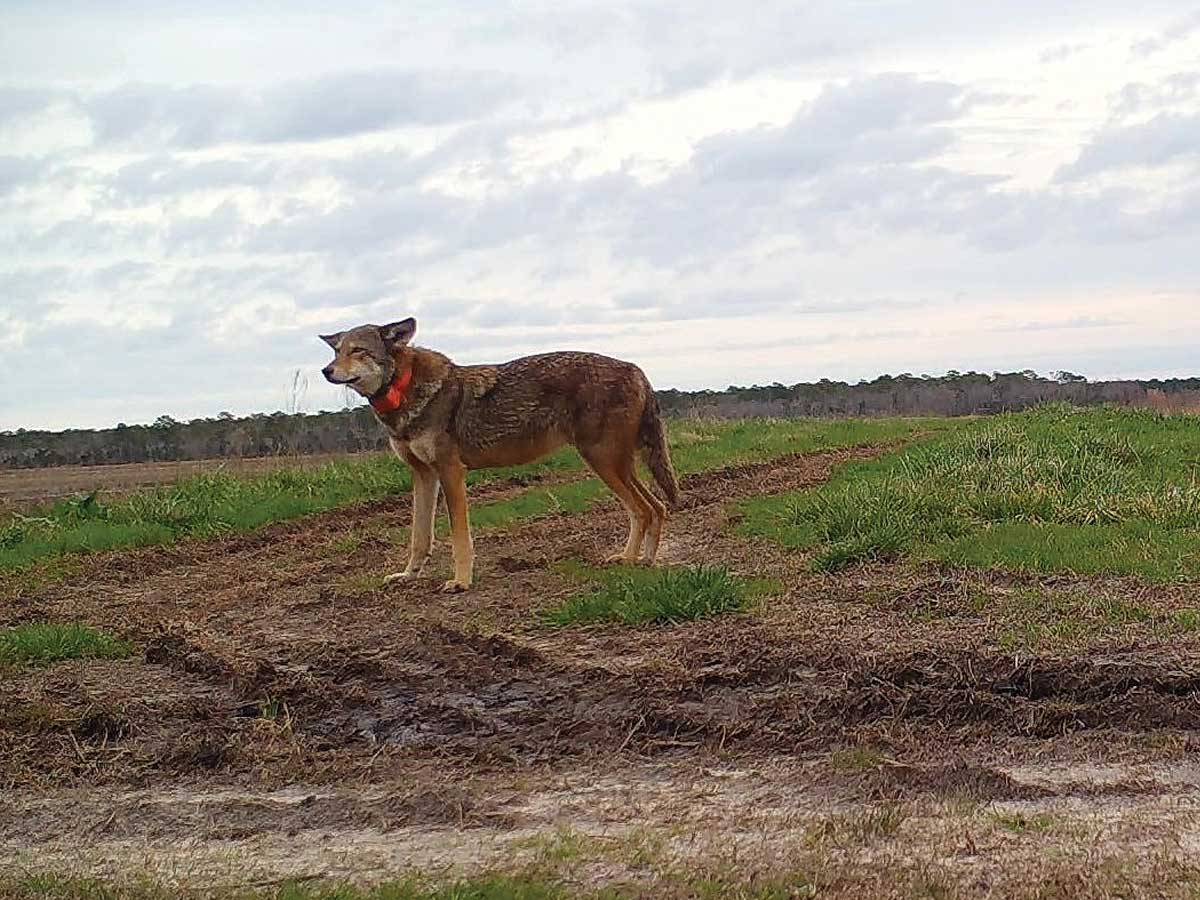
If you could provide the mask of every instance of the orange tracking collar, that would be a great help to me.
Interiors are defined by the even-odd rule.
[[[408,367],[402,374],[397,374],[384,391],[371,398],[369,402],[375,411],[380,414],[386,414],[397,410],[403,403],[409,386],[412,380],[412,368]]]

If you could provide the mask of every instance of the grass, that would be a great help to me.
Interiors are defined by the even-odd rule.
[[[1001,829],[1018,834],[1032,833],[1041,834],[1046,834],[1055,829],[1056,822],[1053,816],[1046,814],[1028,814],[1018,811],[1009,812],[1003,811],[995,811],[989,814],[989,818]]]
[[[899,610],[908,622],[923,624],[945,622],[961,618],[983,621],[1002,649],[1041,652],[1075,650],[1098,638],[1124,633],[1125,639],[1167,638],[1200,631],[1200,608],[1174,606],[1175,599],[1169,591],[1163,604],[1157,592],[1139,592],[1133,599],[1127,587],[1086,581],[1079,583],[1064,579],[1046,583],[985,578],[976,583],[954,577],[943,582],[943,588],[920,592],[920,596],[906,598]],[[869,601],[888,611],[896,612],[897,591],[904,592],[903,582],[891,578],[868,593]]]
[[[919,431],[945,427],[945,421],[897,418],[873,420],[765,420],[677,422],[670,429],[672,459],[678,473],[682,476],[727,466],[771,460],[791,454],[895,442],[910,437]],[[582,513],[593,503],[610,495],[607,489],[597,478],[529,490],[512,499],[471,506],[470,514],[473,528],[504,528],[518,522],[549,515]],[[449,529],[444,517],[438,521],[442,534]]]
[[[209,537],[253,530],[269,523],[291,519],[356,502],[375,500],[407,491],[411,485],[409,469],[391,456],[374,455],[362,458],[348,458],[313,467],[284,468],[250,476],[221,472],[205,473],[152,489],[115,496],[106,502],[98,492],[64,501],[51,507],[16,515],[0,529],[0,570],[19,569],[46,558],[110,549],[168,543],[188,537]],[[533,465],[471,474],[470,483],[481,483],[501,477],[531,477],[575,466],[570,454],[561,452]]]
[[[151,882],[117,885],[91,879],[74,879],[51,875],[37,875],[18,881],[0,884],[0,898],[15,900],[167,900],[180,897],[213,896],[254,900],[565,900],[578,895],[552,883],[531,878],[500,876],[488,876],[437,886],[427,886],[415,879],[385,883],[366,888],[336,883],[287,883],[272,889],[229,891],[224,892],[176,890],[155,885]]]
[[[892,803],[883,803],[878,806],[854,812],[832,816],[810,827],[806,837],[809,845],[843,847],[866,846],[895,837],[906,817],[906,813],[898,806]]]
[[[880,459],[847,465],[825,487],[806,493],[757,498],[745,503],[742,529],[792,548],[812,549],[816,568],[832,572],[863,561],[914,558],[961,566],[997,568],[1029,573],[1126,574],[1161,581],[1200,576],[1200,431],[1193,417],[1166,416],[1147,410],[1079,409],[1056,406],[1025,413],[967,422]]]
[[[1154,605],[1153,595],[1147,595],[1145,604],[1133,601],[1119,590],[1111,591],[1097,585],[1053,584],[1034,584],[992,585],[959,591],[947,590],[906,605],[904,615],[909,621],[924,623],[944,621],[962,616],[985,619],[995,630],[999,643],[1004,649],[1037,651],[1064,650],[1080,646],[1097,637],[1130,627],[1139,628],[1160,638],[1200,631],[1200,611],[1195,608],[1173,608]],[[883,590],[877,596],[882,607],[890,608],[893,601],[891,590]]]
[[[899,857],[878,846],[900,836],[905,814],[892,804],[858,816],[842,816],[814,826],[809,835],[808,848],[798,847],[788,854],[788,874],[761,872],[734,856],[705,863],[702,870],[658,869],[643,879],[612,879],[607,887],[582,887],[575,856],[541,870],[479,875],[451,880],[444,873],[431,879],[415,875],[370,886],[319,880],[225,889],[202,884],[166,887],[146,878],[117,883],[47,874],[17,876],[0,874],[0,900],[176,900],[201,897],[216,900],[627,900],[790,900],[820,897],[918,897],[941,898],[974,895],[980,882],[971,869],[946,869],[938,847],[929,848],[930,856]],[[1032,863],[1001,865],[994,895],[1039,900],[1051,897],[1195,897],[1200,875],[1194,866],[1163,853],[1107,855],[1081,846],[1079,854],[1065,855],[1053,844]],[[1047,835],[1036,825],[1027,829],[1018,825],[1017,832],[1028,834],[1027,841],[1047,841]],[[1061,834],[1055,823],[1049,835]]]
[[[531,874],[514,875],[485,875],[439,884],[430,884],[416,877],[364,887],[330,882],[284,884],[270,889],[227,891],[168,889],[149,882],[135,884],[115,885],[92,879],[75,879],[49,875],[32,876],[19,881],[0,882],[0,900],[174,900],[181,897],[216,897],[243,900],[617,900],[621,898],[664,896],[677,898],[687,896],[718,900],[783,900],[797,896],[789,889],[796,883],[795,879],[775,885],[750,886],[705,880],[675,885],[660,885],[649,891],[630,884],[621,888],[583,889],[563,885],[556,877]]]
[[[598,889],[585,889],[568,886],[551,877],[498,875],[475,877],[433,887],[414,879],[362,887],[336,883],[286,884],[270,889],[226,891],[169,889],[151,884],[113,885],[93,879],[70,879],[53,876],[35,876],[18,881],[0,882],[0,900],[176,900],[189,897],[224,898],[235,900],[621,900],[625,898],[647,898],[719,900],[787,900],[815,896],[807,880],[799,876],[751,884],[703,879],[686,879],[646,886],[630,885]]]
[[[540,488],[529,489],[513,499],[473,505],[468,509],[472,526],[479,529],[507,527],[520,521],[561,513],[576,514],[585,511],[591,503],[607,495],[607,489],[597,478]],[[439,521],[439,531],[444,532],[448,530],[448,522],[442,517]]]
[[[290,467],[249,476],[213,471],[152,489],[109,497],[97,492],[17,514],[0,524],[0,571],[16,571],[64,556],[120,548],[165,544],[188,538],[205,538],[240,532],[350,504],[403,494],[411,487],[408,468],[388,455],[350,457],[314,467]],[[785,454],[896,440],[935,426],[922,419],[883,420],[771,420],[676,422],[669,427],[675,465],[682,475],[720,466],[766,460]],[[501,527],[519,520],[560,511],[580,512],[606,491],[596,479],[530,490],[520,497],[476,509],[473,519],[480,527]],[[550,474],[582,471],[582,462],[572,449],[564,449],[535,464],[470,473],[469,484],[479,484],[503,478],[530,480]],[[337,550],[353,552],[349,539]]]
[[[1007,596],[988,606],[988,613],[1002,622],[999,640],[1003,648],[1038,650],[1071,646],[1114,626],[1151,622],[1155,615],[1145,608],[1118,597],[1102,597],[1085,592],[1049,591],[1036,587],[1014,589]]]
[[[606,623],[631,625],[684,622],[744,610],[755,600],[777,589],[776,583],[764,579],[748,580],[731,575],[726,569],[718,567],[686,567],[663,569],[628,567],[598,569],[572,564],[560,567],[569,574],[580,576],[594,583],[594,587],[568,598],[558,605],[542,611],[541,618],[545,623],[558,626]]]
[[[333,551],[339,555],[352,555],[362,547],[363,539],[361,535],[353,532],[350,532],[336,539],[333,543],[332,547]]]
[[[841,772],[862,772],[869,771],[879,768],[886,760],[885,755],[879,750],[872,747],[859,746],[838,749],[831,752],[828,758],[828,763],[833,770]]]
[[[953,426],[953,421],[945,419],[896,417],[883,419],[753,419],[733,421],[671,421],[668,432],[675,469],[682,475],[711,470],[733,464],[765,461],[796,453],[807,453],[858,446],[876,446],[907,440],[918,434],[937,432]]]
[[[132,645],[84,625],[76,624],[28,623],[0,631],[0,664],[18,665],[43,664],[73,659],[116,659],[128,657],[133,651]]]
[[[602,888],[582,888],[562,881],[577,857],[569,856],[542,871],[538,869],[514,874],[487,874],[450,881],[432,881],[416,876],[366,887],[330,881],[294,882],[258,889],[167,888],[147,879],[119,884],[88,878],[69,878],[48,873],[18,879],[0,877],[0,900],[176,900],[195,897],[218,898],[225,900],[625,900],[683,900],[688,897],[703,900],[794,900],[817,895],[815,884],[803,874],[769,878],[758,877],[748,882],[739,877],[717,878],[670,871],[658,873],[659,878],[650,883],[624,883]]]

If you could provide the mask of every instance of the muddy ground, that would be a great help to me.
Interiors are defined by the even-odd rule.
[[[135,640],[139,657],[6,673],[0,691],[0,869],[150,876],[190,886],[265,884],[290,876],[377,880],[410,870],[450,872],[534,866],[575,884],[645,884],[649,895],[665,895],[696,874],[736,881],[801,876],[822,895],[1037,896],[1192,896],[1200,827],[1195,751],[1200,733],[1200,638],[1137,620],[1093,629],[1060,647],[1014,647],[1011,621],[992,614],[1017,592],[1110,598],[1165,614],[1196,605],[1195,585],[1154,586],[1121,579],[1028,578],[879,565],[828,577],[810,572],[804,556],[737,536],[735,499],[816,485],[858,450],[808,455],[690,477],[662,550],[668,564],[723,564],[740,574],[775,577],[783,588],[750,613],[676,626],[551,628],[538,624],[537,611],[581,587],[554,563],[573,556],[597,563],[623,539],[625,516],[614,504],[477,536],[479,586],[465,596],[436,593],[450,563],[443,543],[425,579],[384,589],[380,579],[405,554],[393,542],[408,520],[407,500],[341,510],[229,540],[96,556],[73,581],[32,587],[10,580],[0,604],[0,624],[78,618]],[[503,483],[475,490],[476,502],[511,496],[523,487]]]

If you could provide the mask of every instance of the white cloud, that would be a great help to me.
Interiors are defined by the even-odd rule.
[[[1139,124],[1106,128],[1081,150],[1077,161],[1059,171],[1057,178],[1061,181],[1080,180],[1110,169],[1160,166],[1179,159],[1200,159],[1200,115],[1182,116],[1160,114],[1147,121]]]
[[[439,72],[381,68],[346,71],[259,88],[213,84],[169,85],[137,82],[94,93],[14,92],[0,95],[0,116],[32,112],[55,103],[72,103],[90,124],[95,144],[125,147],[170,146],[193,149],[233,143],[264,143],[320,141],[376,132],[399,127],[437,125],[475,119],[513,96],[513,81],[501,73]]]

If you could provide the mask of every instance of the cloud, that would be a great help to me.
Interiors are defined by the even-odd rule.
[[[630,22],[627,14],[616,5],[581,6],[577,4],[574,8],[559,10],[551,8],[506,9],[493,18],[467,25],[462,31],[462,35],[474,43],[488,44],[498,39],[517,38],[539,42],[560,54],[576,53],[590,49],[626,31]]]
[[[1185,40],[1195,33],[1200,32],[1200,10],[1183,18],[1176,20],[1159,34],[1151,38],[1141,40],[1134,43],[1132,49],[1136,56],[1145,57],[1155,54],[1175,44]]]
[[[1126,126],[1115,127],[1104,130],[1085,145],[1074,162],[1059,169],[1054,178],[1060,183],[1081,180],[1108,170],[1140,166],[1160,166],[1182,158],[1192,157],[1200,154],[1200,115],[1184,116],[1168,114],[1159,114],[1147,122]]]
[[[719,57],[714,55],[693,57],[677,64],[667,64],[658,74],[661,86],[661,95],[674,96],[693,90],[702,88],[715,82],[727,72],[727,67]]]
[[[32,88],[0,85],[0,126],[7,124],[13,120],[41,112],[55,102],[60,96],[59,92],[48,88]]]
[[[448,124],[479,118],[513,95],[513,80],[498,74],[370,69],[335,73],[301,81],[293,81],[259,90],[202,84],[183,87],[135,83],[87,96],[78,101],[91,123],[97,144],[153,143],[184,148],[198,148],[231,143],[262,144],[315,141],[370,133],[399,127]]]
[[[170,221],[163,239],[164,247],[171,254],[193,252],[203,254],[239,249],[248,230],[237,203],[227,199],[205,214],[176,216]]]
[[[955,139],[952,131],[932,126],[958,117],[962,112],[963,89],[950,83],[922,81],[906,74],[886,74],[864,81],[826,87],[818,98],[799,112],[786,127],[715,136],[700,142],[693,159],[693,166],[703,179],[776,179],[804,176],[840,166],[876,163],[901,163],[927,158],[945,149]]]
[[[999,327],[993,330],[1003,332],[1032,332],[1066,330],[1108,328],[1128,326],[1131,322],[1107,317],[1083,316],[1078,316],[1063,320],[1037,321]]]
[[[39,160],[26,157],[0,156],[0,196],[32,181],[44,171],[45,165]]]
[[[666,268],[718,259],[778,234],[814,250],[844,247],[866,234],[946,235],[991,252],[1012,252],[1056,234],[1097,242],[1151,236],[1169,221],[1188,228],[1191,200],[1177,198],[1170,207],[1112,191],[1077,198],[1048,190],[1007,190],[1004,175],[962,173],[932,161],[954,143],[953,123],[968,109],[972,93],[961,86],[897,74],[827,87],[784,126],[729,133],[700,141],[690,161],[664,181],[645,185],[622,171],[585,178],[544,177],[524,184],[499,182],[485,195],[457,196],[416,184],[452,155],[439,149],[420,156],[397,150],[374,151],[345,160],[305,167],[337,176],[347,189],[340,202],[326,208],[299,204],[262,224],[239,230],[232,217],[212,224],[213,249],[228,249],[231,236],[249,253],[315,254],[332,260],[389,252],[406,265],[424,265],[533,240],[555,257],[581,241],[600,241],[620,257]],[[494,144],[496,166],[512,162]],[[204,223],[196,221],[195,237],[200,238]]]
[[[1200,72],[1189,71],[1173,73],[1160,81],[1151,84],[1136,82],[1127,83],[1112,99],[1113,112],[1120,116],[1127,116],[1149,110],[1156,110],[1179,105],[1185,108],[1200,97]]]
[[[193,161],[170,156],[153,155],[123,166],[105,180],[104,186],[111,197],[119,199],[124,203],[138,205],[164,198],[177,197],[192,192],[240,187],[269,189],[285,168],[284,164],[271,160],[252,160],[233,158]]]
[[[613,238],[622,252],[663,266],[723,256],[758,241],[784,237],[811,251],[835,250],[847,253],[867,235],[880,239],[889,234],[915,232],[956,234],[985,244],[1004,218],[1011,219],[1020,202],[990,190],[1000,180],[993,176],[967,175],[934,165],[887,164],[848,166],[835,159],[832,170],[817,174],[788,165],[770,167],[777,177],[745,178],[742,169],[707,170],[703,177],[690,170],[649,189],[636,192],[623,202],[628,208],[628,226]]]
[[[462,221],[461,210],[465,202],[442,194],[406,188],[382,194],[357,194],[352,200],[329,211],[304,211],[272,220],[254,229],[247,239],[245,247],[251,252],[288,253],[341,253],[352,256],[385,248],[394,248],[406,241],[424,236],[436,240],[454,235],[453,223]]]
[[[1038,55],[1038,61],[1043,64],[1060,62],[1089,49],[1090,45],[1083,43],[1062,43],[1045,49]]]
[[[72,281],[72,272],[66,266],[44,266],[40,267],[22,267],[0,272],[0,308],[14,321],[19,321],[23,324],[18,338],[23,339],[26,323],[41,318],[54,295],[64,290]]]
[[[926,301],[916,300],[900,301],[874,297],[870,300],[811,299],[804,296],[805,291],[799,286],[777,286],[769,289],[753,287],[716,291],[710,290],[680,291],[667,288],[657,291],[637,291],[613,297],[613,315],[620,318],[626,312],[638,315],[640,320],[677,321],[755,317],[770,313],[785,316],[789,319],[802,317],[831,316],[920,308]]]
[[[404,125],[434,125],[474,119],[493,108],[512,93],[512,80],[496,73],[442,72],[413,72],[393,70],[372,70],[333,74],[305,82],[291,82],[267,92],[245,126],[251,139],[261,141],[308,141],[377,131]]]
[[[135,248],[138,253],[152,252],[156,249],[160,230],[149,222],[130,222],[126,223],[108,222],[85,215],[59,221],[49,227],[33,233],[16,235],[9,243],[11,251],[32,256],[44,255],[89,258],[128,254]]]

